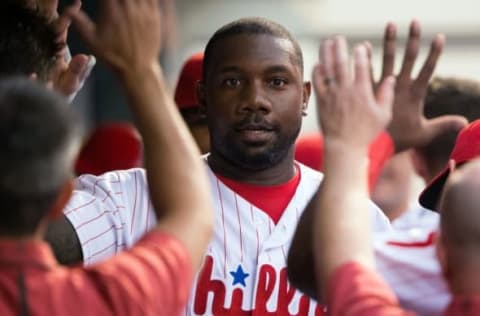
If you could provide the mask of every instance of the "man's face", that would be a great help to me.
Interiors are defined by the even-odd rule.
[[[266,35],[236,35],[221,40],[214,45],[211,66],[206,71],[205,94],[205,103],[211,138],[211,147],[212,155],[218,155],[238,166],[252,170],[261,170],[273,167],[292,152],[294,142],[300,130],[303,110],[308,100],[309,86],[304,84],[300,67],[296,60],[294,47],[290,41]]]

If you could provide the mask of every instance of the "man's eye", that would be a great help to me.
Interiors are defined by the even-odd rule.
[[[241,83],[242,82],[238,79],[234,78],[229,78],[224,81],[224,85],[228,87],[236,87],[240,85]]]
[[[269,84],[274,87],[282,87],[287,84],[287,80],[286,80],[282,78],[274,78],[270,80]]]

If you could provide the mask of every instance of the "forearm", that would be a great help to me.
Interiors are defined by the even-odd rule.
[[[166,87],[160,67],[157,64],[141,71],[132,70],[122,75],[122,80],[125,86],[139,130],[143,137],[145,157],[145,162],[151,197],[158,219],[159,227],[170,232],[183,242],[190,251],[194,253],[194,264],[197,265],[197,257],[201,257],[210,237],[210,232],[213,221],[212,217],[210,197],[208,189],[209,185],[206,179],[205,168],[200,158],[200,154]]]
[[[290,283],[295,287],[313,298],[317,298],[317,285],[314,277],[315,272],[312,235],[313,237],[313,221],[316,205],[318,191],[312,198],[302,215],[297,225],[296,231],[288,254],[287,271]]]
[[[324,285],[335,268],[348,261],[356,261],[370,267],[374,267],[370,236],[370,227],[368,209],[368,186],[367,182],[368,160],[366,148],[356,148],[339,143],[328,143],[326,140],[324,154],[325,174],[317,195],[315,215],[313,219],[314,227],[313,236],[314,240],[313,244],[315,256],[317,279]]]

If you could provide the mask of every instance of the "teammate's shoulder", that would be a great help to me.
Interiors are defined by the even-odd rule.
[[[145,169],[141,168],[133,168],[129,169],[110,171],[100,175],[84,174],[77,177],[76,180],[77,188],[81,187],[87,183],[94,183],[97,185],[101,185],[105,183],[121,183],[131,181],[133,180],[141,182],[146,182],[146,176]]]

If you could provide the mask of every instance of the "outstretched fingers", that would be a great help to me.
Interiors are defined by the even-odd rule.
[[[314,91],[317,98],[317,104],[319,100],[319,97],[326,94],[328,86],[325,84],[325,80],[327,77],[324,65],[320,63],[318,63],[318,64],[314,66],[312,74],[312,80],[314,87]]]
[[[335,58],[334,59],[335,54],[334,49],[334,41],[331,39],[326,39],[322,44],[320,50],[320,61],[323,66],[324,74],[324,84],[328,86],[334,84],[335,76],[334,62]]]
[[[383,42],[383,65],[382,69],[381,80],[393,75],[395,62],[396,49],[397,33],[396,26],[393,22],[389,22],[386,27]]]
[[[410,81],[411,77],[412,70],[414,66],[419,50],[420,46],[421,32],[420,24],[417,20],[413,20],[410,26],[409,35],[405,50],[405,53],[402,66],[400,72],[398,76],[398,82],[406,82]]]
[[[438,34],[433,40],[431,44],[429,54],[424,64],[421,69],[417,78],[415,81],[415,85],[422,89],[426,89],[435,69],[436,65],[445,45],[445,36],[442,34]]]
[[[362,88],[367,88],[373,91],[371,87],[372,84],[370,66],[367,48],[364,44],[360,44],[355,46],[353,55],[354,59],[354,80],[355,84],[364,87]]]
[[[341,36],[335,36],[333,44],[333,50],[334,54],[333,57],[334,59],[333,63],[334,73],[334,77],[336,82],[341,85],[346,83],[348,84],[351,79],[349,73],[349,67],[348,46],[345,37]]]

